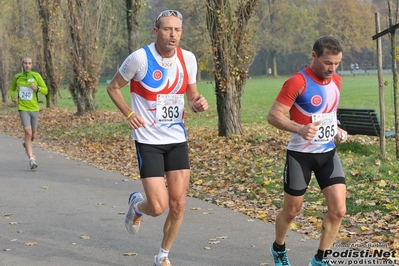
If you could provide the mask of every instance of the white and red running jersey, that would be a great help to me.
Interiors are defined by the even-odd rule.
[[[134,111],[145,120],[146,126],[132,131],[131,138],[141,143],[150,144],[164,144],[179,143],[187,141],[187,133],[184,125],[185,93],[188,84],[192,84],[196,82],[197,62],[194,54],[177,46],[174,57],[168,58],[163,58],[156,52],[154,42],[149,45],[141,48],[130,54],[125,60],[119,69],[119,72],[126,81],[130,81],[131,102],[131,106]]]

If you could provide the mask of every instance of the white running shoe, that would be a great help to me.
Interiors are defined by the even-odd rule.
[[[33,170],[34,169],[38,167],[38,166],[33,158],[30,158],[29,161],[30,168]]]
[[[133,235],[136,234],[139,229],[143,214],[135,210],[135,206],[134,205],[139,202],[144,200],[140,192],[133,192],[130,196],[128,201],[129,207],[128,211],[125,218],[125,225],[128,232]]]
[[[152,266],[172,266],[172,265],[167,257],[165,257],[160,259],[159,260],[157,255],[155,255],[154,260],[154,265]]]

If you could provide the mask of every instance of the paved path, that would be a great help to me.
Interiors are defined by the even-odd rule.
[[[45,266],[49,265],[64,266],[92,266],[96,265],[119,266],[131,265],[140,266],[152,266],[153,257],[158,251],[162,235],[162,226],[166,215],[157,218],[145,217],[139,232],[134,236],[129,235],[124,226],[124,213],[127,208],[127,199],[131,191],[142,191],[141,182],[133,180],[125,181],[125,177],[117,173],[104,171],[78,161],[70,160],[58,154],[46,151],[38,147],[34,148],[39,168],[30,170],[21,140],[0,134],[0,266]],[[169,255],[170,259],[174,266],[245,266],[274,265],[268,250],[274,239],[274,225],[257,220],[253,221],[247,216],[194,198],[189,198],[185,219],[179,235]],[[292,266],[307,266],[317,247],[318,241],[314,240],[303,241],[304,236],[290,231],[287,239]],[[218,244],[210,244],[210,239],[217,239]],[[134,256],[124,256],[125,253],[138,253]]]

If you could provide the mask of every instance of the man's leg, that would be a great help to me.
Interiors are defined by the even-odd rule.
[[[33,140],[36,133],[36,130],[32,129],[32,127],[30,126],[28,126],[24,128],[25,134],[24,140],[24,144],[28,158],[33,158]]]
[[[289,229],[292,221],[297,215],[301,209],[304,197],[303,195],[299,196],[293,196],[285,192],[284,195],[284,203],[283,208],[278,214],[276,218],[275,227],[275,231],[276,237],[275,241],[271,247],[270,246],[270,251],[273,257],[275,266],[291,266],[287,254],[285,242],[286,236]]]
[[[338,233],[342,220],[346,212],[346,184],[336,184],[327,187],[323,189],[323,193],[326,199],[328,211],[323,219],[322,226],[322,234],[319,247],[319,250],[323,250],[330,249],[332,246]]]
[[[275,227],[276,233],[275,231],[276,237],[276,242],[279,246],[285,244],[285,239],[291,224],[293,220],[298,214],[301,209],[304,197],[305,196],[294,196],[284,193],[284,203],[283,208],[276,217]]]
[[[140,202],[137,206],[138,207],[138,211],[150,216],[156,217],[162,214],[166,209],[168,205],[168,194],[166,186],[164,177],[147,177],[141,179],[146,196],[144,200]]]
[[[324,265],[328,260],[324,256],[324,251],[331,248],[338,233],[341,222],[346,212],[346,195],[345,174],[337,154],[335,150],[320,155],[319,159],[319,163],[322,167],[318,169],[315,173],[318,182],[326,199],[327,211],[322,222],[322,233],[318,249],[315,256],[312,259],[309,265]]]
[[[166,186],[164,178],[156,177],[148,177],[142,179],[143,186],[145,191],[146,199],[138,204],[138,211],[154,217],[161,215],[166,209],[169,202],[169,212],[165,222],[163,231],[164,235],[161,247],[166,250],[170,250],[175,239],[178,233],[183,220],[186,203],[186,192],[188,187],[189,181],[190,170],[186,169],[184,170],[178,170],[166,172],[166,180],[168,184],[168,189]]]
[[[34,157],[33,152],[33,141],[35,138],[37,130],[38,120],[39,116],[39,112],[35,112],[19,111],[19,113],[24,130],[25,135],[24,138],[24,146],[29,159]]]
[[[189,183],[190,169],[185,169],[183,170],[176,170],[167,172],[166,175],[169,193],[169,212],[165,222],[163,231],[164,235],[162,242],[162,248],[166,250],[170,250],[176,238],[181,226],[183,219],[185,210],[186,202],[186,194],[188,187]]]

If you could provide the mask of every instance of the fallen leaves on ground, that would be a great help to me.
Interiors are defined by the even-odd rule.
[[[124,255],[122,256],[135,256],[138,254],[135,252],[127,252],[122,254]]]
[[[26,241],[25,246],[33,246],[37,245],[37,242],[27,242]]]
[[[81,234],[80,238],[86,240],[90,239],[90,236],[86,234],[82,235]]]
[[[282,177],[285,160],[285,151],[288,134],[266,125],[244,127],[244,134],[230,137],[218,137],[216,129],[188,127],[190,159],[192,172],[188,195],[243,213],[251,218],[273,223],[283,203],[283,190]],[[98,111],[78,117],[71,110],[45,109],[40,112],[38,135],[34,144],[72,159],[81,161],[105,170],[118,172],[130,179],[139,179],[134,143],[130,139],[130,131],[123,116],[118,111]],[[354,199],[355,204],[378,205],[383,204],[390,210],[388,214],[378,210],[367,212],[347,213],[337,239],[344,243],[386,243],[391,248],[398,249],[399,229],[399,213],[396,202],[390,202],[384,191],[398,187],[390,180],[377,180],[372,186],[353,180],[363,172],[360,162],[359,166],[348,169],[348,176],[354,181],[348,185],[348,199]],[[319,239],[321,229],[321,218],[326,212],[325,202],[321,200],[305,201],[302,211],[291,225],[291,229],[303,234],[305,239]],[[23,134],[18,113],[3,113],[0,118],[0,131],[5,134],[22,138]],[[363,203],[361,193],[376,193],[376,199]],[[344,165],[353,165],[358,158],[350,155],[341,160]],[[309,195],[320,195],[320,189],[314,184],[307,190]],[[371,142],[376,140],[370,139],[365,140],[363,135],[358,142]],[[306,215],[306,213],[317,213],[320,215]]]

